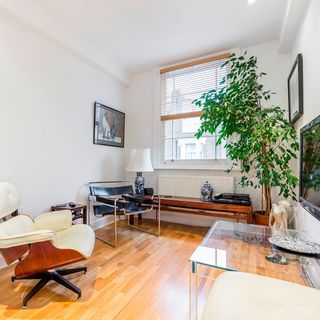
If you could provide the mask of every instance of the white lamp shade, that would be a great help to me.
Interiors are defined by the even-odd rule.
[[[17,189],[12,183],[6,182],[0,182],[0,218],[4,217],[7,215],[12,213],[18,209],[20,205],[20,200],[19,193]]]
[[[126,168],[127,171],[136,172],[149,172],[153,171],[153,168],[151,162],[151,158],[150,156],[151,152],[150,148],[146,148],[144,149],[133,149],[132,148],[129,162]]]

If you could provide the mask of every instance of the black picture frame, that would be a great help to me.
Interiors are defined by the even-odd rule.
[[[303,176],[302,178],[303,171],[304,149],[304,134],[314,127],[320,124],[320,115],[319,115],[309,123],[302,128],[300,130],[300,162],[299,189],[299,201],[303,208],[307,211],[314,217],[318,220],[320,220],[320,207],[317,206],[306,199],[304,198],[303,193]]]
[[[287,80],[288,90],[288,101],[289,121],[294,124],[303,114],[303,61],[302,54],[298,54],[293,65]]]
[[[94,145],[95,144],[116,147],[124,148],[125,128],[125,113],[102,104],[98,102],[94,102],[94,117],[93,140]]]

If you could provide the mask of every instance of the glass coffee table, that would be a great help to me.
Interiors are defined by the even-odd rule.
[[[199,299],[199,292],[209,290],[215,278],[224,271],[238,271],[258,274],[271,277],[298,283],[309,286],[311,284],[307,278],[306,269],[310,263],[320,259],[312,257],[308,257],[283,251],[272,246],[268,240],[272,235],[285,234],[294,237],[298,237],[306,240],[310,240],[305,232],[293,230],[280,231],[266,226],[260,226],[248,224],[224,221],[217,221],[211,228],[201,243],[194,252],[190,258],[189,304],[189,310],[190,318],[194,319],[198,319],[198,308],[200,304],[204,305],[205,297],[202,302]],[[208,279],[211,279],[207,285]]]

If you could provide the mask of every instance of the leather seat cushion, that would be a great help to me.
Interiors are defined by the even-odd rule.
[[[59,231],[70,228],[72,224],[72,214],[70,210],[62,210],[60,211],[59,211],[43,213],[36,217],[35,220],[33,228],[36,230],[40,230],[49,229],[53,231]]]
[[[236,319],[247,320],[281,320],[309,320],[320,319],[320,291],[312,288],[281,280],[246,273],[236,272],[226,272],[217,278],[209,294],[206,306],[203,315],[203,320],[232,320]]]
[[[0,224],[0,238],[5,237],[12,236],[34,231],[33,229],[33,225],[34,223],[31,217],[22,214],[14,217]]]
[[[95,240],[95,236],[94,232],[90,226],[83,224],[76,224],[65,230],[60,231],[56,233],[56,239],[52,242],[57,248],[64,249],[73,249],[77,251],[85,257],[88,258],[91,254],[94,248]]]

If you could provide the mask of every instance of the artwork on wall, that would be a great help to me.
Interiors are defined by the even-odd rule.
[[[124,147],[125,116],[124,113],[109,107],[95,101],[94,112],[94,144],[98,144],[103,145],[119,147]]]
[[[320,115],[300,129],[300,199],[299,199],[302,206],[316,218],[320,221]]]
[[[299,119],[303,113],[303,63],[302,54],[298,54],[296,59],[290,72],[288,79],[288,97],[289,117],[289,121],[293,123]]]

